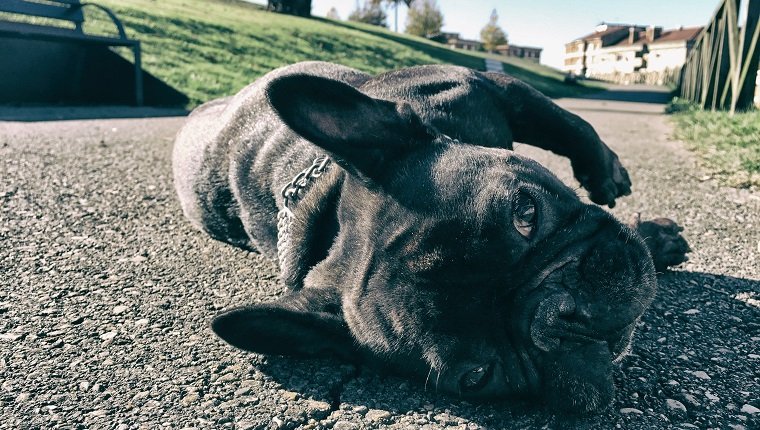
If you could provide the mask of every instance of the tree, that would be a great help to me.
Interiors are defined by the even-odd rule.
[[[336,8],[334,7],[333,7],[327,12],[326,17],[327,18],[334,20],[340,20],[340,17]]]
[[[491,53],[498,45],[503,45],[508,43],[507,36],[503,30],[498,26],[498,15],[496,9],[493,9],[488,24],[480,31],[480,37],[484,48]]]
[[[384,3],[388,5],[393,5],[394,9],[394,31],[398,32],[398,11],[399,3],[403,3],[409,8],[414,0],[370,0],[375,4],[380,4]]]
[[[443,15],[438,6],[436,0],[417,0],[409,10],[407,16],[406,33],[419,36],[425,37],[439,33],[443,25]]]
[[[361,22],[384,27],[387,27],[386,20],[387,16],[380,4],[381,3],[373,0],[369,0],[364,2],[360,7],[351,12],[348,18],[349,21]]]

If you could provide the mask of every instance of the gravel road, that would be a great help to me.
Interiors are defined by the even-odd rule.
[[[681,223],[694,251],[688,264],[661,275],[658,297],[641,322],[633,351],[616,372],[617,396],[613,405],[602,415],[580,419],[559,419],[546,410],[519,403],[469,404],[425,390],[415,383],[326,360],[297,360],[238,352],[223,344],[209,329],[210,318],[224,308],[249,302],[272,300],[281,293],[274,265],[257,255],[232,248],[193,230],[183,218],[173,192],[170,161],[171,143],[184,118],[0,122],[0,429],[55,428],[155,429],[160,428],[332,428],[338,430],[369,428],[631,428],[760,428],[760,192],[725,188],[707,174],[681,143],[668,139],[670,129],[657,93],[644,88],[647,103],[621,102],[614,99],[637,99],[631,91],[605,95],[606,100],[563,100],[559,102],[589,120],[620,156],[634,180],[634,195],[620,201],[613,212],[624,220],[640,210],[644,217],[669,216]],[[568,161],[522,145],[517,150],[540,159],[573,184]]]

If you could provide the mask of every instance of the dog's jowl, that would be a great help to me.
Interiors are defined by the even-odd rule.
[[[631,192],[628,173],[587,122],[562,109],[530,87],[507,76],[448,66],[423,66],[372,76],[338,65],[310,62],[278,69],[261,78],[235,96],[205,104],[192,113],[174,145],[175,182],[184,212],[193,224],[214,238],[279,259],[282,280],[291,293],[274,303],[240,307],[217,316],[212,325],[217,334],[235,347],[266,354],[329,356],[381,366],[435,382],[438,390],[467,398],[535,397],[563,411],[582,413],[606,407],[613,397],[612,366],[629,349],[634,327],[656,292],[655,271],[683,262],[688,248],[674,222],[665,219],[625,226],[600,207],[586,203],[540,164],[510,151],[513,140],[539,146],[570,158],[576,177],[596,204],[614,205],[615,199]]]

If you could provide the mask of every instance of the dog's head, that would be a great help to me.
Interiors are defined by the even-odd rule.
[[[654,297],[656,282],[651,258],[640,237],[600,208],[582,203],[574,193],[538,163],[507,150],[461,144],[431,131],[407,105],[372,98],[349,86],[329,79],[298,75],[273,80],[267,91],[273,107],[287,126],[320,147],[347,172],[338,204],[339,232],[326,258],[309,271],[304,288],[274,303],[239,308],[218,316],[212,325],[216,333],[234,346],[257,352],[290,355],[336,355],[366,360],[420,377],[431,387],[468,398],[539,395],[566,412],[589,412],[606,406],[613,397],[612,363],[626,352],[637,320]]]

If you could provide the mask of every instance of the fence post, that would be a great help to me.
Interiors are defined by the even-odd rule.
[[[749,0],[747,8],[747,19],[742,32],[742,42],[741,50],[744,63],[741,69],[736,107],[738,110],[746,110],[752,108],[756,83],[756,75],[760,62],[760,25],[758,21],[760,20],[760,0]]]
[[[718,5],[709,22],[695,41],[686,59],[679,83],[681,96],[700,105],[706,109],[719,110],[729,110],[732,114],[736,109],[743,110],[752,108],[755,88],[754,77],[760,61],[760,0],[720,0]],[[739,21],[746,9],[746,21],[743,25]]]

